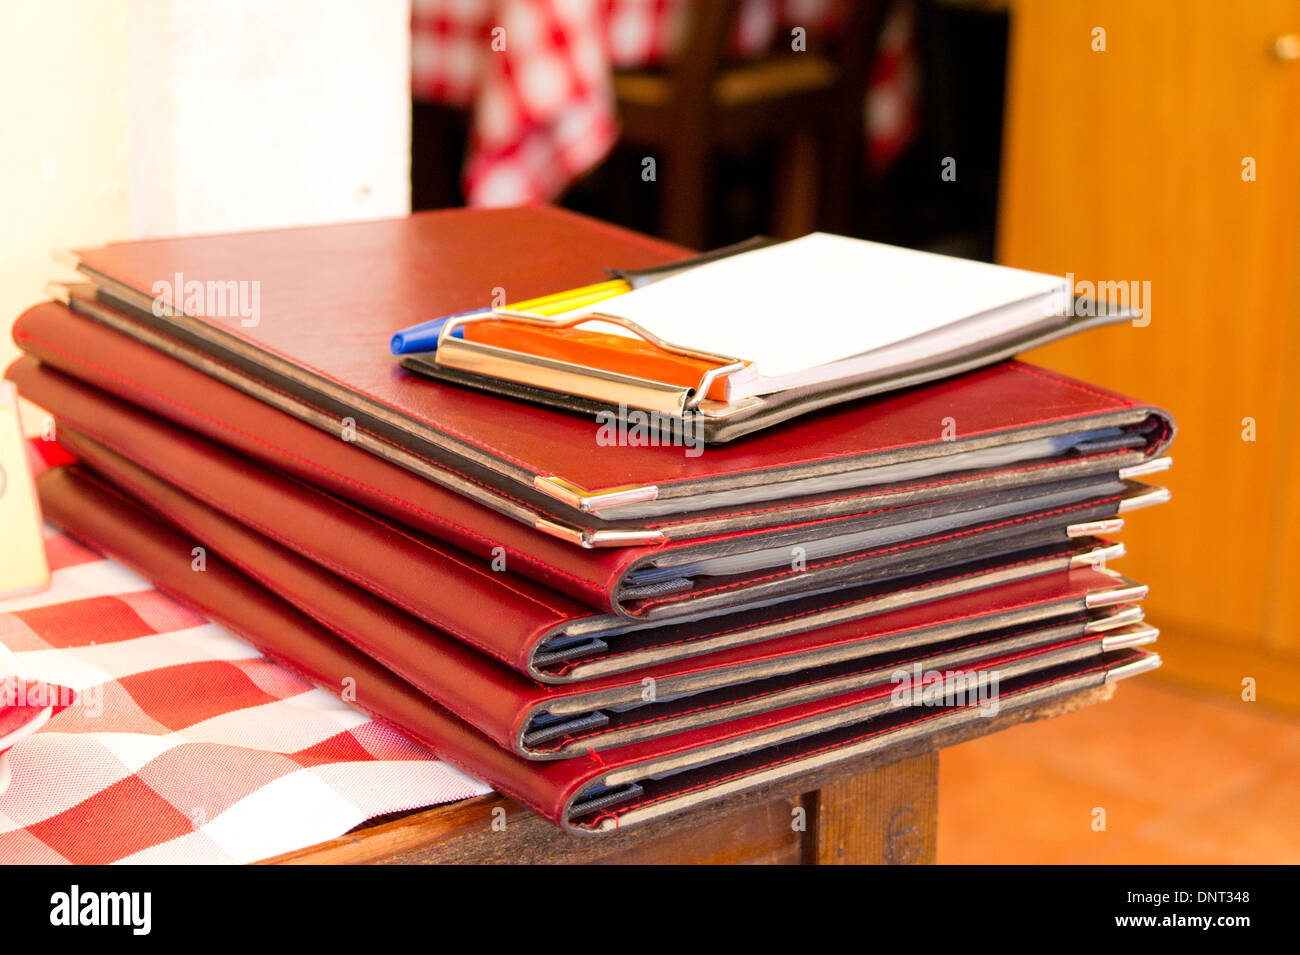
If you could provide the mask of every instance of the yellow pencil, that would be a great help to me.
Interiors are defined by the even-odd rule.
[[[548,316],[593,304],[630,291],[630,285],[623,279],[615,279],[604,282],[535,298],[508,305],[509,310],[526,311]]]

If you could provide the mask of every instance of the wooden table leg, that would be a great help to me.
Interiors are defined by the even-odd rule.
[[[793,239],[807,234],[815,229],[819,197],[818,175],[821,167],[817,130],[808,125],[790,130],[779,141],[778,158],[774,190],[773,233],[778,239]],[[842,200],[847,206],[851,201],[851,196],[842,196]]]
[[[812,864],[926,864],[935,862],[937,825],[938,752],[929,752],[823,786],[811,797],[817,811],[809,813],[810,831],[805,843],[805,862]]]

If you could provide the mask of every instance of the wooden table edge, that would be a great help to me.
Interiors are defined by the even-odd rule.
[[[589,837],[567,833],[544,818],[497,792],[402,814],[394,818],[370,823],[334,839],[263,860],[260,864],[361,864],[410,861],[444,862],[536,862],[575,863],[599,861],[676,829],[691,829],[747,807],[777,798],[803,797],[825,787],[859,777],[890,765],[1027,722],[1056,717],[1111,698],[1115,685],[1096,687],[975,722],[802,776],[719,800],[625,832]],[[474,841],[482,851],[467,851],[464,842]]]

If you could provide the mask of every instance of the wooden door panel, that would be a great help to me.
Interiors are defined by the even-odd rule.
[[[1290,0],[1228,5],[1212,0],[1101,0],[1087,3],[1022,0],[1013,7],[999,256],[1002,262],[1095,281],[1150,281],[1150,324],[1093,333],[1031,353],[1029,359],[1159,403],[1171,409],[1181,429],[1173,450],[1172,505],[1134,515],[1122,536],[1131,549],[1120,568],[1151,585],[1150,612],[1159,624],[1247,645],[1300,654],[1300,590],[1287,584],[1296,577],[1300,511],[1291,445],[1297,420],[1293,370],[1300,364],[1296,283],[1298,214],[1300,210],[1300,62],[1281,60],[1272,48],[1277,35],[1300,31],[1300,3]],[[1242,441],[1243,418],[1255,419],[1257,441]],[[1256,181],[1242,181],[1243,158],[1254,158]],[[1093,51],[1094,28],[1105,28],[1105,52]]]

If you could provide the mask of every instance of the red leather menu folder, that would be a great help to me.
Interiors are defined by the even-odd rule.
[[[77,535],[152,578],[161,589],[193,605],[218,622],[248,639],[260,650],[328,691],[341,695],[345,686],[357,688],[353,705],[411,735],[440,756],[483,779],[571,831],[589,833],[611,831],[938,731],[1119,679],[1158,666],[1158,656],[1136,648],[1086,657],[1043,669],[1026,669],[1032,650],[973,662],[960,677],[929,684],[930,699],[892,710],[886,702],[896,688],[877,685],[841,695],[612,749],[603,756],[530,763],[498,746],[379,663],[337,637],[211,554],[204,574],[191,570],[190,543],[127,499],[79,478],[74,471],[59,469],[41,478],[42,499],[54,521],[75,523]],[[863,719],[844,723],[844,714],[856,711]]]
[[[498,287],[511,301],[601,279],[607,267],[645,267],[685,256],[685,250],[559,210],[530,208],[426,213],[399,220],[243,234],[119,243],[75,253],[81,270],[98,287],[101,300],[135,320],[124,328],[216,375],[333,434],[349,419],[359,446],[524,523],[583,546],[651,545],[673,537],[726,533],[764,521],[817,520],[841,511],[852,496],[859,510],[875,507],[876,470],[910,464],[926,476],[884,489],[914,500],[941,493],[949,480],[988,488],[991,479],[967,474],[962,454],[1075,435],[1085,454],[1128,451],[1119,468],[1140,465],[1159,455],[1173,432],[1167,414],[1131,399],[1021,363],[1006,363],[904,392],[821,411],[727,446],[688,455],[681,446],[604,446],[595,420],[424,378],[397,367],[386,345],[392,332],[418,321],[486,305]],[[191,295],[190,287],[224,289],[231,283],[257,283],[259,314],[253,317]],[[1058,449],[1018,460],[1019,465],[1066,465]]]
[[[503,558],[509,568],[589,604],[631,618],[653,621],[690,618],[730,611],[760,601],[780,601],[1029,548],[1062,544],[1075,532],[1098,521],[1112,521],[1121,510],[1162,498],[1162,492],[1102,475],[1018,490],[996,491],[946,501],[889,509],[835,522],[810,522],[748,534],[737,532],[643,548],[581,550],[531,530],[303,422],[137,342],[52,304],[28,311],[16,325],[15,339],[44,362],[257,460],[449,542],[486,561]],[[8,372],[28,398],[57,411],[69,423],[147,465],[162,450],[141,444],[134,454],[88,426],[86,418],[105,423],[110,415],[103,401],[60,376],[20,360]],[[972,520],[948,533],[928,532],[911,540],[817,558],[816,546],[829,534],[892,532],[912,516],[946,515],[939,520]],[[764,552],[787,567],[699,577],[680,573],[693,562],[743,557]],[[984,504],[1018,509],[1016,514],[985,518]],[[813,556],[797,567],[789,562],[794,545]],[[50,406],[55,401],[76,402],[60,410]],[[644,586],[638,576],[653,575]]]
[[[761,608],[695,621],[651,625],[612,614],[598,614],[514,574],[369,513],[274,470],[263,468],[223,447],[110,398],[25,358],[9,371],[25,393],[55,413],[63,442],[99,471],[135,491],[141,477],[136,464],[177,487],[531,677],[548,682],[569,682],[766,640],[1027,577],[1062,572],[1072,565],[1118,556],[1118,548],[1083,538],[935,571],[906,574],[890,580],[793,601],[779,609]]]
[[[526,756],[555,757],[618,745],[844,692],[848,688],[881,682],[899,667],[924,659],[927,668],[954,666],[975,659],[1032,648],[1047,666],[1049,644],[1082,654],[1153,641],[1157,631],[1140,623],[1141,609],[1128,602],[1145,592],[1130,582],[1088,567],[1012,593],[936,602],[931,612],[887,612],[869,623],[817,628],[758,648],[749,655],[713,654],[562,687],[544,687],[527,680],[378,597],[103,450],[92,459],[99,473],[76,470],[74,483],[96,483],[134,501],[270,589],[327,628],[376,659],[503,746]],[[73,479],[53,472],[42,481],[55,486]],[[490,590],[473,603],[491,608]],[[66,526],[75,534],[79,522],[73,515]],[[486,615],[499,621],[509,617],[489,611]],[[369,558],[390,564],[373,551]]]

